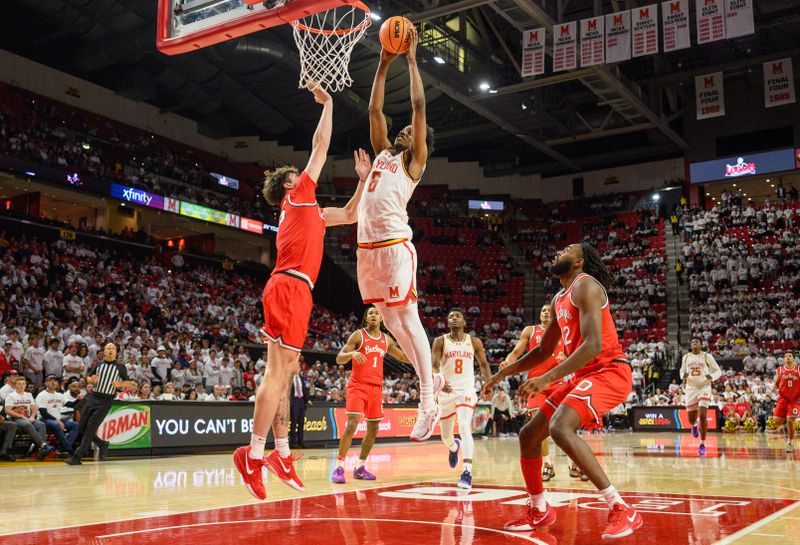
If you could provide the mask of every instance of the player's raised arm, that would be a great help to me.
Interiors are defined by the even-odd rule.
[[[323,105],[323,110],[312,140],[312,148],[310,157],[307,165],[305,171],[316,183],[318,180],[326,160],[331,139],[332,129],[332,122],[333,102],[329,93],[316,82],[308,82],[308,88],[312,93],[316,102]]]
[[[486,354],[485,348],[481,339],[471,336],[472,343],[475,356],[479,363],[484,381],[488,381],[492,375],[491,369]]]
[[[437,373],[440,371],[441,361],[443,353],[443,348],[444,344],[443,340],[443,336],[439,336],[434,339],[432,347],[432,369],[433,373]]]
[[[336,356],[336,364],[343,365],[352,360],[353,363],[362,364],[366,361],[366,357],[357,350],[362,340],[361,331],[357,330],[351,334],[347,342]]]
[[[534,327],[529,325],[524,328],[517,343],[514,348],[501,363],[499,367],[503,368],[516,362],[519,358],[523,356],[527,350],[531,337],[533,333]]]
[[[426,117],[426,102],[423,82],[417,64],[416,53],[418,42],[418,33],[414,30],[409,48],[406,54],[410,79],[410,91],[412,107],[412,135],[413,143],[411,151],[411,159],[408,172],[414,181],[418,181],[421,177],[428,158],[428,129]]]
[[[355,193],[344,207],[339,208],[329,207],[324,208],[325,223],[327,227],[356,223],[358,216],[358,205],[360,201],[366,179],[371,169],[371,163],[370,158],[366,151],[360,148],[354,152],[355,166],[356,173],[358,174],[359,180]]]
[[[387,343],[387,353],[396,359],[400,361],[408,364],[412,364],[412,363],[405,354],[396,342],[388,335],[386,335]]]
[[[375,76],[370,97],[369,109],[370,129],[370,138],[373,149],[376,155],[385,149],[390,148],[391,144],[388,138],[388,129],[385,117],[383,111],[385,96],[385,83],[388,72],[389,65],[397,56],[382,48],[379,63]]]

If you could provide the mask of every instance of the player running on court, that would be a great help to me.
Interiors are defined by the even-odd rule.
[[[712,395],[712,382],[721,376],[722,372],[714,358],[711,354],[702,350],[701,338],[693,337],[690,344],[691,351],[683,356],[680,372],[681,379],[684,383],[685,399],[686,407],[693,437],[700,437],[701,441],[698,450],[700,455],[706,455],[705,441],[707,434],[707,411]],[[698,428],[698,413],[699,415],[699,431]]]
[[[367,422],[366,434],[362,442],[358,465],[353,474],[354,479],[363,480],[375,480],[376,476],[365,469],[367,458],[373,446],[379,430],[379,424],[384,415],[382,407],[384,358],[387,353],[396,359],[408,363],[409,361],[391,337],[381,331],[382,318],[379,310],[374,306],[367,309],[362,322],[363,328],[352,333],[347,342],[336,357],[336,363],[342,365],[352,360],[352,371],[346,389],[346,410],[347,420],[344,432],[340,439],[336,467],[331,478],[334,483],[345,483],[344,467],[346,455],[361,418],[365,418]]]
[[[279,404],[286,396],[291,378],[298,370],[299,355],[305,340],[312,306],[312,291],[321,265],[325,228],[337,225],[352,224],[357,218],[357,205],[370,164],[368,155],[362,149],[355,152],[356,170],[360,180],[354,195],[343,208],[320,208],[316,199],[317,180],[326,160],[332,129],[332,98],[321,86],[310,83],[309,88],[316,102],[323,105],[321,117],[313,137],[311,154],[305,170],[301,173],[294,166],[286,166],[267,173],[262,193],[269,204],[280,205],[279,231],[276,242],[277,253],[275,267],[263,291],[264,324],[262,332],[268,346],[267,366],[256,396],[251,443],[234,451],[234,462],[251,494],[259,499],[266,499],[261,467],[266,464],[269,470],[290,486],[299,490],[305,489],[295,471],[288,443],[288,425],[273,426],[276,448],[264,459],[264,448],[268,429],[275,419]]]
[[[385,82],[390,63],[397,57],[383,49],[373,85],[370,103],[370,138],[376,156],[358,207],[358,230],[357,273],[359,287],[364,304],[375,304],[380,310],[386,327],[392,334],[411,361],[420,379],[420,403],[416,421],[410,437],[415,441],[425,441],[432,434],[440,415],[434,400],[430,345],[419,316],[416,286],[417,254],[411,241],[412,231],[408,223],[407,204],[422,176],[433,144],[433,131],[426,125],[426,107],[424,89],[416,58],[417,37],[415,33],[406,55],[410,80],[412,111],[411,125],[402,129],[392,144],[388,138],[387,124],[383,113]]]
[[[525,326],[515,347],[500,364],[501,369],[513,364],[523,355],[540,345],[545,332],[552,319],[551,306],[545,303],[540,310],[540,325]],[[550,358],[527,373],[526,380],[542,375],[550,370],[566,359],[560,339],[555,350]],[[553,392],[564,384],[564,379],[559,379],[551,384],[547,390],[528,397],[527,404],[531,418],[539,411],[546,400]],[[547,482],[556,476],[549,452],[548,438],[544,438],[541,448],[543,461],[543,481]],[[569,469],[570,476],[579,477],[583,480],[588,480],[574,464]]]
[[[444,379],[445,387],[438,395],[438,403],[442,415],[440,423],[442,441],[449,449],[448,461],[451,468],[458,466],[460,448],[463,448],[463,469],[458,484],[459,488],[470,489],[472,482],[472,464],[474,452],[474,443],[472,433],[472,420],[477,401],[475,386],[474,361],[478,360],[484,380],[488,380],[492,375],[482,340],[465,333],[466,322],[462,310],[454,309],[448,313],[448,323],[450,333],[438,337],[433,341],[432,352],[434,372],[441,373]],[[460,439],[454,438],[454,426],[457,417]]]
[[[541,344],[512,365],[501,370],[486,383],[483,393],[490,393],[495,385],[505,377],[532,369],[548,360],[562,338],[567,359],[543,375],[529,380],[520,387],[520,394],[544,392],[552,382],[573,373],[573,378],[549,396],[542,408],[522,429],[520,435],[521,468],[529,496],[528,511],[521,517],[506,524],[505,530],[527,531],[552,525],[556,520],[556,512],[546,503],[543,489],[541,443],[549,435],[592,481],[610,508],[608,525],[601,535],[604,539],[619,538],[629,535],[642,526],[642,519],[634,508],[626,504],[608,478],[590,448],[576,433],[579,428],[592,423],[601,423],[605,412],[625,401],[632,387],[632,374],[625,355],[620,346],[606,291],[613,279],[603,263],[597,250],[587,243],[569,245],[557,254],[550,272],[559,277],[562,288],[553,299],[555,319],[545,330]]]
[[[786,452],[794,452],[795,422],[800,415],[800,370],[796,365],[794,353],[787,351],[784,355],[784,365],[777,368],[775,379],[775,388],[780,393],[773,414],[776,425],[780,426],[786,423],[787,437]]]

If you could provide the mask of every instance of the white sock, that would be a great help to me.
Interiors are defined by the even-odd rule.
[[[545,464],[552,465],[550,455],[546,455],[542,457],[544,465]]]
[[[360,459],[359,457],[359,467],[365,466],[366,462],[366,459]]]
[[[278,452],[281,458],[286,458],[290,456],[291,452],[289,446],[289,438],[275,438],[275,448]]]
[[[264,455],[264,450],[266,439],[265,437],[255,434],[251,434],[251,439],[249,457],[253,459],[262,459]]]
[[[529,498],[530,500],[531,506],[541,512],[544,512],[546,508],[546,504],[544,492],[539,494],[529,494]]]
[[[617,491],[613,485],[612,485],[607,488],[599,491],[603,499],[609,504],[609,508],[613,508],[614,505],[618,503],[627,506],[627,505],[622,499],[620,495]]]
[[[412,303],[404,307],[388,307],[382,306],[381,311],[386,327],[396,337],[400,347],[414,365],[420,380],[420,407],[426,409],[436,406],[433,396],[433,381],[431,351],[426,332],[421,322],[417,304]]]
[[[472,463],[470,462],[464,462],[463,467],[463,469],[471,473],[472,471]]]
[[[705,440],[703,439],[701,439],[700,444],[703,445],[705,444]]]

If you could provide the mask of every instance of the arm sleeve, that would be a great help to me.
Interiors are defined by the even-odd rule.
[[[317,183],[304,170],[298,178],[298,184],[291,190],[289,195],[292,204],[296,205],[301,204],[316,204],[316,195]]]
[[[709,354],[707,356],[707,362],[709,370],[709,374],[712,378],[712,381],[716,380],[723,374],[713,355]]]

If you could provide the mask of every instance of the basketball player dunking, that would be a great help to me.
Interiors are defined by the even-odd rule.
[[[312,290],[320,269],[323,252],[323,239],[326,227],[354,223],[357,217],[356,207],[370,167],[369,156],[362,149],[355,152],[356,170],[360,180],[354,195],[343,208],[320,208],[316,199],[316,182],[324,165],[331,138],[333,104],[330,95],[321,87],[313,83],[308,84],[316,102],[323,105],[321,117],[313,137],[311,154],[305,170],[301,173],[294,166],[286,166],[267,173],[262,193],[269,204],[281,206],[277,244],[276,264],[263,292],[264,324],[261,331],[269,348],[265,373],[256,395],[251,443],[234,451],[234,462],[249,492],[258,499],[267,498],[261,473],[263,464],[291,487],[300,490],[305,488],[295,472],[289,447],[287,422],[274,423],[279,403],[284,403],[292,376],[298,372],[299,355],[305,340],[312,307]],[[264,459],[264,446],[270,424],[274,430],[276,448]]]
[[[472,482],[472,465],[474,450],[474,443],[472,433],[472,420],[477,401],[475,386],[474,361],[478,360],[484,380],[488,380],[492,375],[483,344],[481,340],[465,333],[466,322],[462,310],[453,309],[448,313],[448,325],[451,333],[435,338],[432,348],[432,357],[434,372],[439,372],[444,376],[445,388],[438,395],[438,403],[442,415],[440,423],[442,440],[449,450],[448,460],[451,468],[456,468],[459,458],[459,450],[463,447],[463,467],[458,486],[470,490]],[[454,438],[454,428],[456,417],[458,421],[460,440]]]
[[[785,352],[784,357],[784,365],[777,369],[775,380],[775,388],[780,394],[773,413],[776,425],[780,426],[786,423],[787,437],[786,452],[794,452],[795,422],[800,415],[800,370],[797,366],[793,352]]]
[[[525,326],[515,347],[500,364],[500,368],[502,369],[514,363],[523,355],[540,345],[545,332],[552,319],[551,306],[545,303],[540,310],[540,325]],[[563,342],[559,340],[555,350],[550,358],[527,373],[526,380],[542,375],[555,367],[567,358],[563,351]],[[564,379],[555,380],[545,391],[528,397],[527,406],[531,418],[539,411],[546,400],[551,394],[565,383]],[[541,448],[543,463],[542,477],[545,483],[555,477],[555,471],[549,453],[548,439],[544,438]],[[580,477],[584,480],[589,480],[575,470],[570,466],[570,475]]]
[[[384,323],[411,361],[420,379],[420,403],[416,421],[410,436],[413,441],[424,441],[432,435],[440,414],[434,401],[431,356],[427,335],[420,320],[417,303],[416,280],[417,254],[411,241],[412,231],[408,224],[407,205],[424,171],[428,156],[432,151],[433,130],[426,125],[426,108],[424,90],[416,59],[417,36],[415,32],[406,55],[410,80],[412,123],[398,134],[393,144],[389,141],[386,121],[383,112],[385,81],[390,63],[397,57],[383,49],[373,85],[370,103],[370,138],[376,156],[358,207],[358,229],[357,274],[363,303],[376,305],[382,314]]]
[[[699,435],[701,441],[697,451],[701,456],[706,454],[705,442],[707,434],[707,411],[712,395],[712,382],[721,376],[722,372],[712,355],[702,350],[701,338],[693,337],[690,344],[691,351],[683,356],[680,372],[680,376],[685,385],[685,399],[688,419],[691,425],[691,433],[696,439]],[[699,430],[698,427],[698,414],[699,416]]]
[[[606,539],[619,538],[629,535],[642,526],[642,519],[634,508],[626,504],[610,481],[588,445],[578,437],[577,430],[588,424],[602,422],[602,414],[626,400],[632,387],[632,372],[620,345],[611,313],[606,288],[613,280],[595,248],[587,243],[570,245],[556,255],[551,270],[559,279],[563,289],[552,299],[556,320],[546,328],[540,345],[513,364],[501,370],[484,385],[486,395],[502,378],[537,367],[551,357],[561,337],[567,359],[546,373],[528,381],[520,387],[520,394],[544,392],[551,383],[572,373],[574,377],[549,396],[540,410],[520,431],[521,467],[529,497],[528,511],[521,517],[506,524],[505,530],[527,531],[555,524],[556,513],[545,501],[542,474],[541,442],[549,435],[592,481],[610,508],[608,525],[601,536]]]
[[[382,403],[384,358],[387,353],[396,359],[406,363],[410,363],[393,339],[381,331],[382,318],[379,310],[374,306],[367,309],[362,322],[363,328],[351,334],[346,344],[340,351],[336,359],[337,364],[343,365],[352,360],[352,370],[346,391],[346,410],[347,420],[344,432],[340,440],[336,467],[331,478],[332,482],[340,484],[345,482],[344,468],[345,458],[358,425],[362,417],[367,420],[367,431],[362,443],[358,466],[354,469],[353,478],[360,480],[375,480],[376,476],[365,469],[366,462],[379,430],[379,424],[383,417]]]

